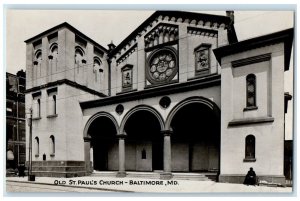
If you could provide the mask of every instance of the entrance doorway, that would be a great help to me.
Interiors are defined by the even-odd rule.
[[[89,128],[88,132],[91,137],[91,146],[93,149],[93,163],[93,169],[99,171],[118,170],[118,142],[116,136],[117,132],[115,126],[111,120],[105,116],[101,116],[94,120],[91,124]]]
[[[148,171],[163,170],[163,137],[161,134],[161,127],[159,122],[156,116],[150,112],[145,110],[139,110],[130,115],[125,124],[124,129],[127,135],[126,139],[125,160],[126,158],[125,169],[131,171]]]
[[[220,156],[220,121],[219,117],[211,108],[204,104],[200,103],[190,103],[178,109],[171,122],[171,128],[173,129],[173,133],[171,137],[172,143],[171,150],[172,148],[172,171],[185,172],[215,172],[219,170]]]

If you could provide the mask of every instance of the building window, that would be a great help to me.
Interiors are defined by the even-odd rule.
[[[194,52],[195,56],[195,73],[196,77],[198,75],[208,74],[210,70],[210,58],[211,44],[201,44],[201,45],[196,48],[195,48]]]
[[[133,71],[133,66],[128,64],[126,65],[121,69],[122,75],[122,90],[124,91],[133,89],[132,88],[133,81],[132,79],[133,75],[132,77]]]
[[[50,155],[51,157],[55,156],[55,138],[52,134],[50,137]]]
[[[254,74],[250,74],[246,76],[246,81],[247,89],[246,87],[247,93],[247,99],[246,104],[247,108],[252,107],[256,107],[256,76]]]
[[[39,98],[37,101],[37,115],[39,116],[36,116],[40,118],[41,116],[41,102]]]
[[[41,118],[41,103],[40,98],[34,98],[33,101],[33,119],[37,119]]]
[[[53,114],[56,114],[56,95],[53,95]]]
[[[84,60],[84,55],[85,55],[84,51],[81,47],[77,46],[76,48],[75,46],[75,64],[79,65],[78,66],[84,63],[86,63],[85,58]]]
[[[42,52],[39,48],[35,53],[35,58],[33,64],[34,64],[33,73],[34,77],[37,78],[39,76],[41,76],[41,70],[42,56]]]
[[[47,116],[47,118],[54,117],[58,116],[57,115],[57,88],[55,87],[56,88],[51,88],[47,89],[48,97]]]
[[[144,148],[142,151],[142,159],[146,159],[146,150]]]
[[[39,138],[37,137],[35,137],[35,157],[38,157],[39,155]]]
[[[245,140],[245,157],[244,161],[246,162],[249,161],[247,162],[252,162],[256,161],[255,156],[255,137],[252,135],[248,135]]]
[[[48,73],[53,74],[51,73],[57,71],[58,55],[58,47],[57,43],[53,43],[50,47],[50,55],[48,56],[50,64],[50,72]]]
[[[147,60],[147,67],[146,72],[147,80],[152,84],[162,84],[171,81],[176,75],[178,71],[177,55],[176,50],[170,47],[166,47],[155,51],[151,53]]]
[[[102,62],[101,61],[98,57],[94,57],[93,68],[93,72],[95,76],[95,82],[97,82],[99,74],[101,75],[102,72],[103,74],[103,69],[101,67]]]

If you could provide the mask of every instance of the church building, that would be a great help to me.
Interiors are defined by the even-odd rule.
[[[289,70],[294,30],[290,29],[238,42],[234,26],[234,13],[228,10],[224,16],[178,11],[157,11],[141,24],[117,46],[112,43],[106,48],[65,22],[26,40],[26,109],[32,108],[32,174],[38,176],[71,177],[90,175],[95,171],[101,173],[110,172],[117,177],[125,177],[131,172],[150,172],[158,175],[162,179],[173,179],[179,173],[199,173],[214,175],[221,182],[229,182],[242,183],[246,173],[251,166],[262,180],[275,183],[284,183],[284,120],[285,109],[284,72]],[[29,126],[26,130],[26,156],[29,161]]]

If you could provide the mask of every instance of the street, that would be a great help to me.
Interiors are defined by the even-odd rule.
[[[280,193],[291,194],[294,190],[290,187],[279,187],[257,186],[249,186],[241,184],[225,183],[221,183],[208,180],[206,181],[180,180],[162,180],[156,179],[136,178],[124,177],[126,178],[104,177],[95,177],[85,176],[87,177],[65,178],[41,177],[37,177],[35,182],[27,182],[28,178],[10,177],[6,178],[6,192],[80,192],[108,192],[112,193],[119,192],[140,192],[151,193],[155,192],[168,193],[180,192],[185,193],[236,193],[240,192],[247,193]]]
[[[6,183],[6,191],[7,193],[14,192],[20,192],[18,193],[27,192],[35,192],[33,193],[40,192],[110,192],[112,191],[93,189],[81,188],[62,186],[51,185],[45,184],[37,184],[25,183],[8,181]]]

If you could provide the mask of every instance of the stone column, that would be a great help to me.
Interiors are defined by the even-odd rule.
[[[119,139],[119,170],[117,174],[117,177],[126,177],[125,166],[125,140],[126,134],[118,134],[117,136]]]
[[[84,155],[86,170],[86,174],[89,175],[90,175],[93,170],[92,171],[91,164],[90,152],[91,144],[91,138],[89,135],[88,137],[84,137]]]
[[[171,167],[171,137],[172,131],[170,130],[164,130],[160,132],[164,135],[164,147],[163,152],[164,156],[163,159],[164,167],[164,171],[160,176],[161,179],[170,179],[172,178]]]
[[[92,173],[94,170],[94,169],[93,166],[94,168],[93,163],[93,148],[94,147],[90,146],[90,169]]]

